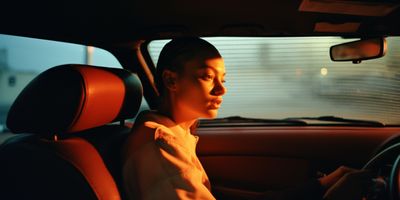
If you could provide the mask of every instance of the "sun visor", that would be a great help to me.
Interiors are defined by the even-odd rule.
[[[314,31],[315,32],[328,32],[339,33],[337,32],[344,33],[352,33],[357,32],[360,26],[360,23],[351,23],[353,22],[345,23],[335,24],[327,22],[318,22],[315,24]]]
[[[350,0],[303,0],[299,8],[299,11],[310,12],[326,13],[337,14],[342,14],[364,16],[385,16],[392,12],[392,11],[400,6],[400,2],[396,2],[388,0],[380,0],[382,1],[374,0],[365,1],[359,0],[360,1]]]

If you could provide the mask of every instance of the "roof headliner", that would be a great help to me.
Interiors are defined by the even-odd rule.
[[[142,0],[120,1],[116,0],[108,2],[90,0],[83,2],[76,0],[71,0],[66,2],[52,1],[39,3],[35,1],[25,2],[23,7],[20,2],[9,3],[0,15],[4,20],[0,26],[1,33],[64,41],[102,47],[131,43],[136,40],[141,39],[166,38],[186,35],[209,36],[282,36],[341,35],[341,33],[314,33],[314,26],[316,22],[328,22],[338,24],[346,22],[357,22],[362,23],[357,33],[345,34],[351,36],[400,35],[400,26],[397,25],[400,18],[400,11],[399,7],[386,17],[365,17],[350,15],[326,14],[311,12],[299,12],[298,10],[301,0],[274,0],[268,1],[246,0],[221,0],[217,1],[209,0],[196,1],[178,0]]]

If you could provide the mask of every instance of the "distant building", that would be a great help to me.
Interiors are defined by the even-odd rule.
[[[33,78],[37,76],[37,73],[31,72],[23,72],[6,70],[2,70],[0,73],[0,106],[10,106],[13,102],[17,96],[22,90]]]
[[[33,78],[37,76],[37,73],[33,72],[29,72],[12,70],[10,68],[7,61],[7,49],[0,49],[0,126],[4,126],[5,120],[9,107],[11,106],[15,99],[22,90]]]
[[[7,53],[7,49],[6,49],[2,48],[4,49],[0,49],[0,71],[7,69],[8,67],[7,57],[8,57]]]

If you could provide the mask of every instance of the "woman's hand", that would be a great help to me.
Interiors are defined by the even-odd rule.
[[[334,184],[341,178],[346,174],[348,173],[358,171],[355,169],[343,166],[341,166],[333,172],[328,175],[325,176],[320,178],[319,180],[321,185],[325,188],[328,189]]]
[[[328,189],[324,196],[323,200],[361,200],[365,195],[368,189],[372,182],[372,175],[369,171],[363,170],[358,170],[346,167],[341,167],[336,170],[330,174],[326,176],[319,179],[322,186]]]

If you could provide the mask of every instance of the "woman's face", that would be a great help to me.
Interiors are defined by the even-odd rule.
[[[222,102],[222,97],[227,91],[223,84],[225,81],[225,67],[223,59],[219,56],[211,58],[203,58],[199,56],[184,63],[183,71],[177,75],[177,82],[175,94],[176,105],[181,113],[189,118],[214,118],[217,116],[218,110]]]

